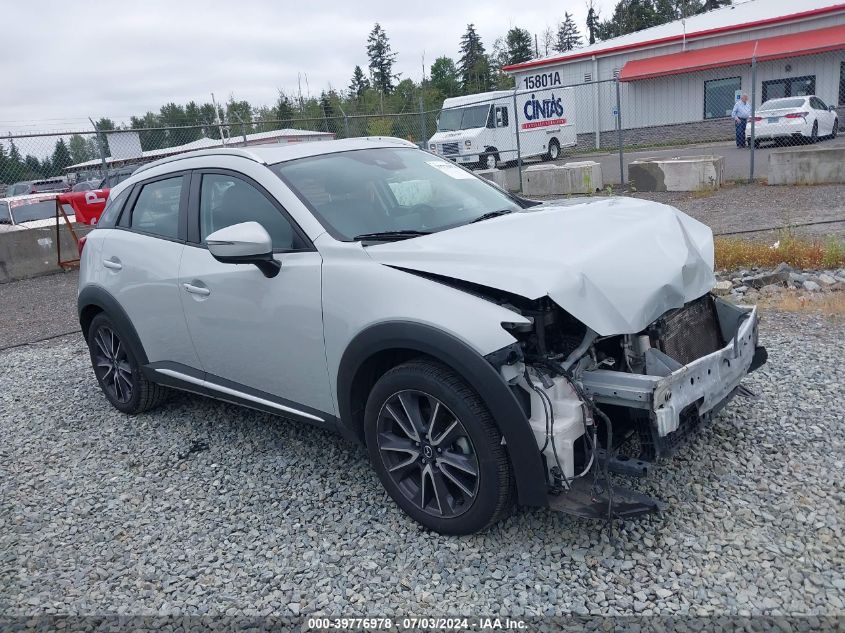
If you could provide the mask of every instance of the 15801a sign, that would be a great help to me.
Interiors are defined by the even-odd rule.
[[[562,85],[559,71],[553,71],[555,72],[541,73],[524,77],[523,80],[524,87],[527,89],[535,89],[558,86]]]

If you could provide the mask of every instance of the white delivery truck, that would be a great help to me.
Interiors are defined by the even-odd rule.
[[[500,161],[508,162],[517,161],[517,124],[519,129],[519,148],[523,159],[538,156],[548,160],[557,160],[562,148],[576,146],[575,103],[574,94],[571,88],[553,88],[516,94],[517,113],[514,117],[514,91],[495,91],[445,99],[437,124],[437,131],[428,142],[428,149],[440,156],[461,164],[492,168]]]

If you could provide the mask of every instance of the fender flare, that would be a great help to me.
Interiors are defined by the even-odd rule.
[[[355,428],[352,398],[353,382],[358,371],[368,358],[379,352],[395,349],[410,350],[428,355],[451,367],[478,393],[488,408],[506,443],[514,474],[519,502],[524,505],[548,506],[545,471],[535,438],[525,413],[513,393],[499,373],[487,360],[458,338],[431,326],[407,321],[391,321],[371,326],[354,337],[344,352],[339,365],[337,379],[337,393],[340,423],[346,435],[360,438],[360,429]]]
[[[96,306],[108,315],[125,339],[125,342],[129,347],[139,366],[148,365],[148,358],[135,328],[126,312],[114,296],[101,286],[92,285],[86,287],[80,292],[77,302],[78,313],[83,336],[87,339],[86,325],[83,319],[83,312],[92,306]]]

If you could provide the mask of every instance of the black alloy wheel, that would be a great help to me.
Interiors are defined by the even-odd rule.
[[[445,534],[470,534],[487,528],[510,513],[515,499],[514,478],[503,437],[484,401],[463,377],[450,368],[432,359],[413,359],[386,371],[375,383],[369,393],[364,414],[364,433],[370,460],[384,488],[403,511],[426,528]]]
[[[100,313],[93,318],[87,330],[87,340],[92,364],[96,378],[105,396],[114,407],[124,413],[135,414],[151,409],[166,399],[170,392],[166,387],[153,383],[145,377],[139,366],[125,335],[115,324],[106,313]]]
[[[129,403],[132,399],[134,388],[131,363],[127,354],[127,349],[115,331],[107,325],[101,324],[92,334],[93,347],[92,352],[95,373],[103,389],[112,401],[123,404]]]
[[[409,389],[397,392],[384,403],[379,414],[377,441],[382,460],[387,472],[403,495],[423,512],[440,518],[452,518],[463,514],[471,505],[478,491],[479,475],[478,459],[470,437],[458,418],[437,398],[421,391]]]

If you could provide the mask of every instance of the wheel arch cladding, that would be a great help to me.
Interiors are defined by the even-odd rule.
[[[359,333],[348,345],[340,361],[337,380],[337,393],[341,426],[346,435],[363,441],[363,414],[369,388],[386,370],[411,358],[424,355],[442,363],[458,373],[482,398],[505,440],[516,482],[519,504],[535,506],[548,506],[545,475],[538,447],[524,411],[500,375],[488,361],[456,337],[427,325],[400,321],[374,325]]]
[[[148,359],[136,330],[125,310],[111,294],[100,286],[87,286],[80,292],[77,304],[80,323],[83,335],[87,341],[89,327],[96,315],[103,312],[111,319],[115,326],[124,337],[139,366],[148,364]]]

